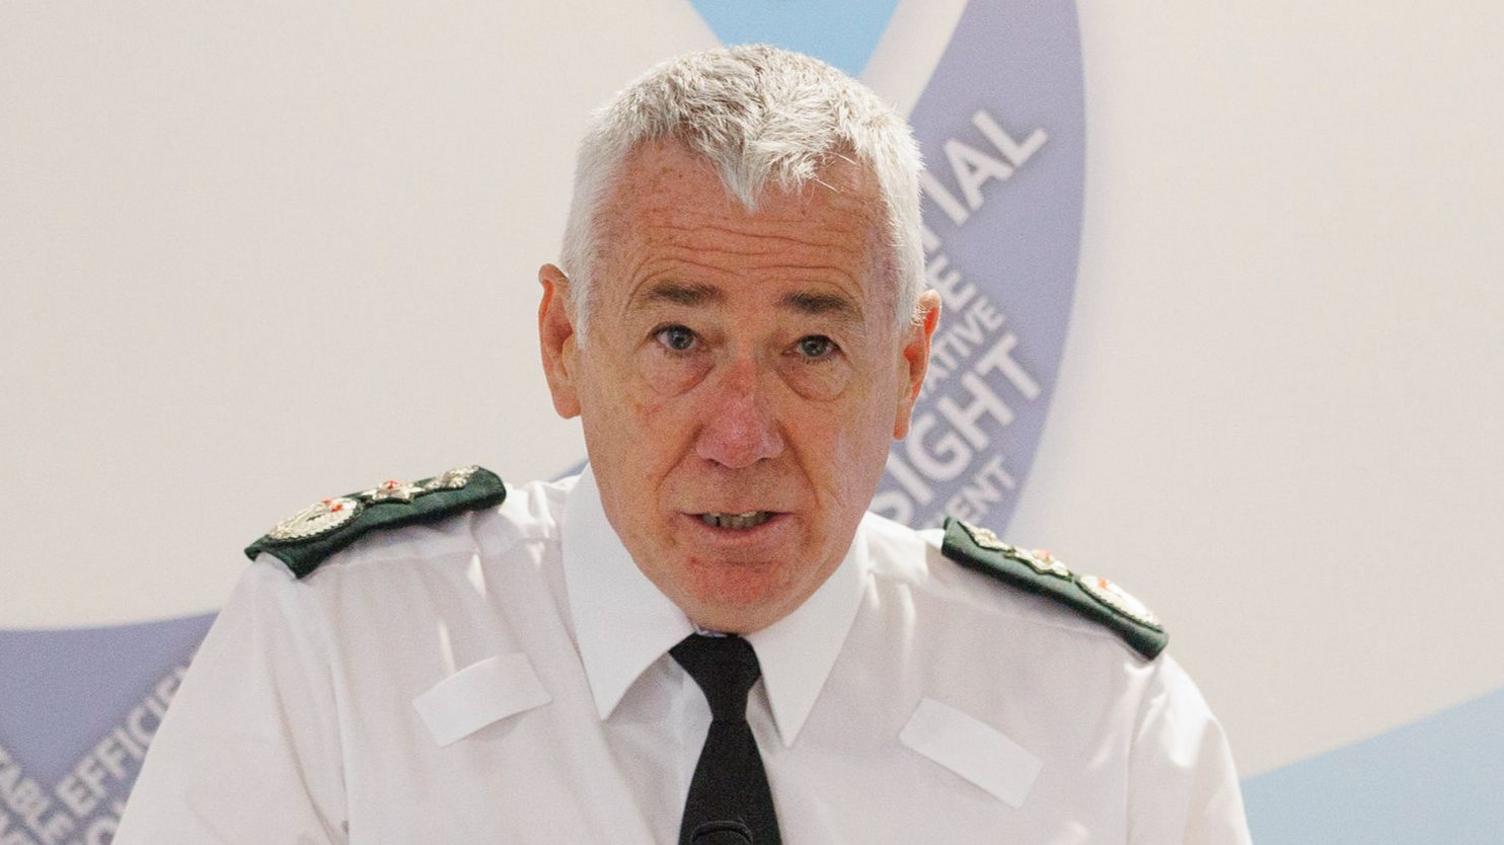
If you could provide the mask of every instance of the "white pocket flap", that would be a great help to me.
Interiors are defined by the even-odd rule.
[[[996,729],[956,709],[929,698],[923,698],[899,737],[902,744],[942,765],[1015,808],[1022,806],[1042,766],[1041,760]]]
[[[509,653],[491,657],[473,664],[446,678],[413,700],[414,705],[438,746],[446,746],[497,720],[551,702],[551,697],[543,688],[527,656],[522,653]]]

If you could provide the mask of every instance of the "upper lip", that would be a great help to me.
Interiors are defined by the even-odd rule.
[[[735,515],[742,515],[760,513],[767,513],[776,514],[784,512],[776,508],[754,506],[748,507],[708,508],[688,510],[682,512],[696,516],[704,514]]]

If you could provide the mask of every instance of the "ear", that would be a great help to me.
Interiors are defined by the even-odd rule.
[[[927,371],[930,357],[931,341],[938,324],[941,312],[941,303],[939,293],[931,288],[921,295],[916,306],[917,320],[906,329],[899,363],[902,391],[899,397],[893,435],[896,439],[905,437],[909,429],[911,413],[916,402]]]
[[[567,419],[579,415],[580,409],[576,380],[577,370],[577,349],[575,328],[571,311],[569,279],[556,265],[546,264],[540,268],[538,277],[543,289],[538,314],[540,348],[544,372],[557,414]]]

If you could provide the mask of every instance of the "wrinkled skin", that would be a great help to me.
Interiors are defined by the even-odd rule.
[[[632,153],[602,212],[602,239],[584,344],[569,308],[568,279],[552,264],[541,268],[540,337],[545,370],[556,409],[566,419],[579,414],[607,517],[644,574],[698,625],[720,631],[748,633],[772,624],[799,606],[839,566],[882,475],[890,439],[903,436],[928,363],[929,346],[939,315],[939,296],[931,290],[920,299],[920,320],[902,331],[894,318],[892,280],[875,269],[882,207],[871,175],[854,164],[838,160],[798,194],[769,189],[753,214],[727,195],[708,163],[675,142],[646,143]],[[706,524],[706,514],[756,514],[731,525]]]

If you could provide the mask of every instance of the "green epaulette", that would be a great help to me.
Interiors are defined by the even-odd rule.
[[[389,480],[369,490],[321,500],[280,523],[245,549],[245,554],[252,559],[263,552],[281,559],[299,580],[315,571],[322,562],[369,531],[437,521],[461,512],[494,506],[505,500],[506,490],[502,481],[495,473],[477,466],[465,466],[413,483]]]
[[[1023,550],[1003,542],[990,531],[947,516],[942,550],[944,555],[966,567],[1027,591],[1041,595],[1066,606],[1078,613],[1113,630],[1147,660],[1156,657],[1167,645],[1168,637],[1162,623],[1148,607],[1111,581],[1097,576],[1075,573],[1047,552]]]

